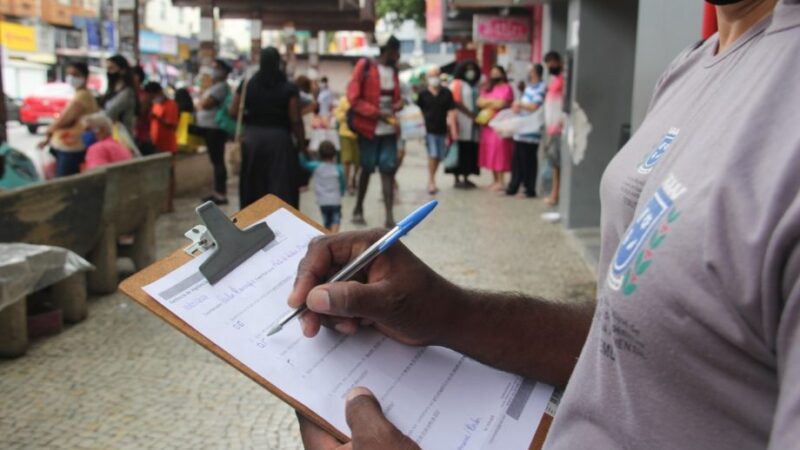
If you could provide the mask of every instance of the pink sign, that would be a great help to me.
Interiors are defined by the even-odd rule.
[[[426,42],[436,42],[441,41],[443,30],[443,4],[442,0],[426,0]]]
[[[530,20],[526,17],[508,16],[473,15],[473,40],[477,42],[492,43],[526,42],[530,42]]]

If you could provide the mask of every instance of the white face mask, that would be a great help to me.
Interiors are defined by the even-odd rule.
[[[74,88],[76,89],[81,87],[85,84],[86,80],[84,77],[78,77],[70,75],[67,75],[65,81],[69,84]]]
[[[469,81],[473,81],[477,79],[477,73],[473,70],[469,70],[465,72],[465,78]]]
[[[437,77],[430,77],[427,79],[427,83],[429,87],[434,88],[439,87],[441,83],[441,80]]]

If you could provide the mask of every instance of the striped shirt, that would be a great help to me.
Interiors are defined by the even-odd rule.
[[[535,84],[527,84],[520,101],[524,105],[536,105],[541,107],[544,102],[546,88],[545,83],[541,81]],[[516,141],[530,143],[538,143],[541,139],[541,132],[536,132],[534,133],[518,134],[514,135],[513,140]],[[522,109],[520,114],[524,116],[530,115],[533,113]]]

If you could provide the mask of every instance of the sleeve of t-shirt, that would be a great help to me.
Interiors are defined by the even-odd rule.
[[[800,242],[800,199],[795,199],[792,206],[787,210],[781,223],[774,239],[779,241],[777,245],[794,247],[785,258],[784,268],[777,279],[773,289],[780,292],[780,300],[777,306],[780,315],[777,324],[775,339],[775,350],[777,357],[777,373],[779,390],[778,401],[774,417],[768,448],[777,450],[796,447],[798,440],[798,424],[800,424]],[[795,220],[785,220],[793,216]],[[784,252],[775,252],[776,256]],[[778,258],[783,260],[784,256]]]
[[[177,126],[179,118],[179,111],[177,105],[174,101],[169,101],[164,103],[164,110],[162,118],[166,123],[173,126]]]
[[[312,161],[307,158],[305,154],[301,153],[299,155],[299,161],[302,168],[307,171],[312,173],[319,167],[320,163],[317,161]]]

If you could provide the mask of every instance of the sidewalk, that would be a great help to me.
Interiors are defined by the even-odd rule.
[[[90,300],[90,316],[85,322],[68,328],[60,335],[34,342],[27,355],[16,360],[0,360],[0,449],[55,448],[124,448],[128,449],[199,448],[250,448],[291,450],[302,448],[293,411],[266,391],[119,293]],[[454,282],[484,289],[512,290],[566,301],[594,296],[594,277],[579,254],[567,244],[562,227],[542,222],[538,216],[546,210],[543,201],[500,197],[481,189],[466,191],[452,189],[452,177],[440,176],[440,207],[403,241],[428,264]],[[399,219],[431,197],[426,193],[426,163],[423,148],[412,148],[399,174],[401,196],[395,215]],[[181,235],[198,221],[192,208],[198,203],[196,197],[176,200],[176,213],[160,217],[158,225],[159,257],[187,244]],[[365,207],[366,220],[373,227],[384,223],[377,175],[373,177]],[[321,219],[312,193],[304,193],[300,209],[313,218]],[[354,198],[345,198],[343,231],[355,229],[350,220]],[[489,184],[489,174],[474,179],[480,185]],[[226,210],[234,212],[239,203],[235,200]]]

